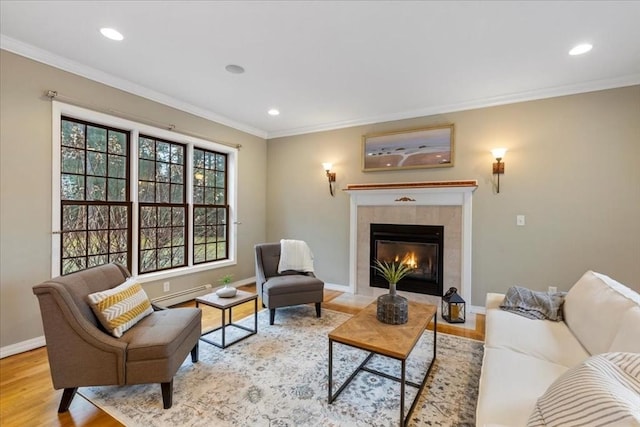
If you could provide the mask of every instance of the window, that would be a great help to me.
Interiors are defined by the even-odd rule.
[[[226,182],[227,156],[223,154],[201,149],[194,149],[194,165],[193,182],[194,194],[193,198],[194,204],[194,263],[201,263],[223,259],[227,257],[228,249],[228,232],[227,223],[228,211],[226,203]]]
[[[186,265],[186,214],[187,210],[186,197],[186,187],[184,181],[184,165],[186,146],[146,136],[140,136],[138,140],[138,192],[140,227],[139,240],[139,271],[144,273],[173,268]]]
[[[131,267],[130,258],[130,212],[129,193],[127,184],[129,173],[128,160],[129,132],[63,117],[61,121],[60,177],[61,211],[61,268],[60,275],[115,261]]]
[[[62,275],[111,262],[118,262],[127,266],[134,276],[146,277],[150,280],[235,264],[235,226],[231,218],[235,210],[236,197],[235,193],[237,149],[95,112],[54,101],[54,150],[60,153],[53,164],[53,275]]]

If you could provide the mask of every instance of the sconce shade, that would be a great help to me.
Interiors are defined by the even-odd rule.
[[[506,148],[498,148],[491,150],[492,154],[493,154],[494,158],[499,159],[503,159],[505,154],[506,154]]]
[[[332,163],[331,163],[325,162],[327,163],[322,163],[322,165],[325,171],[331,171],[332,167]]]

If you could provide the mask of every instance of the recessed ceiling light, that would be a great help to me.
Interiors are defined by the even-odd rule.
[[[588,52],[592,49],[593,45],[586,43],[582,44],[579,44],[574,47],[569,51],[569,55],[570,55],[574,56],[583,54]]]
[[[241,66],[234,64],[230,64],[225,67],[225,68],[229,73],[236,74],[241,74],[245,72],[245,69]]]
[[[119,41],[123,40],[124,38],[122,34],[116,30],[112,28],[106,28],[106,27],[100,29],[101,34],[106,37],[112,40]]]
[[[269,110],[268,109],[268,114],[272,116],[276,116],[280,114],[279,110],[278,110],[274,108],[273,108]]]

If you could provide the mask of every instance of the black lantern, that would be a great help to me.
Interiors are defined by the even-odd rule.
[[[451,287],[443,297],[442,300],[442,316],[448,323],[464,323],[466,314],[465,301],[459,296],[455,287]]]

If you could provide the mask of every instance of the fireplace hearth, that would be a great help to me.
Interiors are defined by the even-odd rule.
[[[401,263],[413,268],[412,272],[397,283],[398,290],[438,296],[442,296],[443,290],[443,257],[444,227],[436,225],[372,224],[370,226],[370,287],[389,288],[388,283],[374,267],[376,260],[389,263]]]

